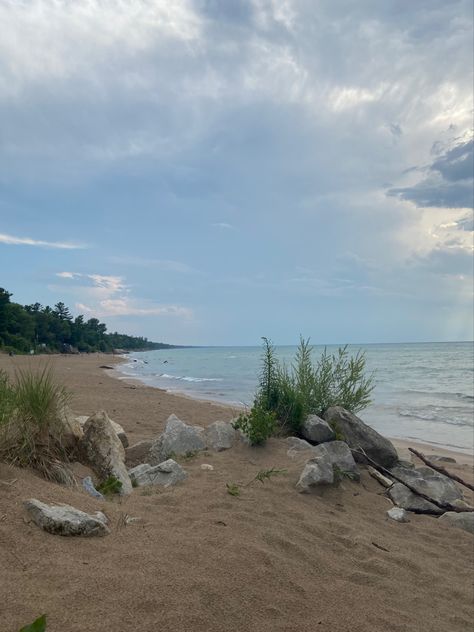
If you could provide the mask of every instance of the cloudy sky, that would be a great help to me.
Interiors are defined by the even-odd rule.
[[[0,0],[0,283],[21,303],[65,301],[75,314],[100,317],[111,329],[182,344],[258,344],[262,334],[281,344],[295,343],[300,332],[318,343],[472,339],[473,151],[472,122],[472,0],[75,0]]]

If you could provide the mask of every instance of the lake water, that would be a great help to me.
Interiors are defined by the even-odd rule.
[[[375,386],[372,405],[360,413],[361,418],[380,432],[388,436],[422,441],[445,446],[464,452],[472,452],[474,439],[474,367],[473,342],[449,343],[378,344],[348,347],[351,354],[361,349],[365,352],[367,372],[375,371]],[[141,380],[145,384],[198,398],[214,400],[228,403],[251,404],[256,389],[261,355],[261,347],[208,347],[161,350],[130,354],[119,369],[126,376]],[[288,364],[292,361],[296,347],[276,347],[278,356]],[[315,361],[325,347],[314,346],[313,352]],[[327,346],[329,352],[337,351],[337,347]]]

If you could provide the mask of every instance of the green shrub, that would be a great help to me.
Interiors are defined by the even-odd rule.
[[[249,440],[251,445],[259,445],[265,442],[265,440],[274,434],[276,426],[276,417],[274,412],[267,410],[260,405],[255,404],[247,414],[241,414],[234,425],[235,429],[240,429]]]
[[[123,485],[122,482],[112,475],[110,476],[104,481],[99,485],[98,485],[96,489],[105,496],[111,496],[116,494],[120,494]]]
[[[46,477],[61,482],[72,482],[72,478],[62,463],[68,459],[63,444],[64,423],[63,419],[64,411],[69,401],[69,395],[61,385],[57,384],[50,369],[45,368],[38,372],[29,371],[17,371],[14,382],[9,381],[3,373],[0,380],[0,391],[7,394],[7,405],[2,401],[0,411],[0,459],[21,467],[34,467]]]
[[[325,350],[315,365],[312,360],[312,348],[308,340],[301,337],[294,361],[290,369],[279,362],[274,347],[268,338],[263,337],[263,352],[258,389],[251,412],[239,418],[238,425],[249,438],[252,444],[261,443],[278,428],[284,432],[298,433],[304,420],[308,414],[322,415],[330,406],[339,405],[354,413],[361,411],[371,403],[370,396],[374,387],[374,375],[365,376],[365,355],[359,350],[355,356],[350,356],[347,347],[339,348],[337,354],[329,354]]]

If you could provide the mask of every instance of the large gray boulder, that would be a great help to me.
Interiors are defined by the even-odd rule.
[[[174,415],[171,415],[168,419],[163,434],[153,442],[148,455],[147,462],[151,465],[157,465],[168,459],[171,455],[184,455],[202,450],[206,448],[204,428],[197,426],[191,426],[186,424]]]
[[[312,448],[312,452],[313,458],[322,457],[327,457],[332,466],[337,479],[344,475],[348,475],[348,477],[356,480],[360,480],[360,474],[350,448],[345,442],[339,441],[332,441],[327,443],[321,444]]]
[[[119,480],[122,484],[121,493],[123,496],[132,492],[132,486],[124,461],[125,455],[124,448],[115,431],[105,411],[99,411],[89,418],[84,425],[84,435],[80,443],[81,450],[92,468],[101,482],[112,476]]]
[[[116,422],[109,418],[111,424],[113,429],[116,433],[122,444],[124,448],[127,448],[129,444],[128,438],[122,426]],[[79,416],[75,417],[74,421],[79,424],[82,429],[83,429],[87,421],[91,417],[82,415],[84,416]]]
[[[462,498],[462,492],[453,480],[427,467],[423,467],[415,469],[410,469],[399,467],[393,467],[392,472],[398,478],[407,483],[417,491],[422,493],[436,501],[442,503],[454,503]],[[389,489],[388,494],[395,504],[409,511],[420,513],[431,513],[437,515],[444,513],[444,510],[414,493],[407,487],[403,483],[397,482]]]
[[[156,485],[160,485],[164,487],[169,487],[187,478],[187,472],[177,463],[172,458],[155,466],[148,464],[142,464],[137,466],[128,472],[134,486]]]
[[[324,419],[332,428],[337,433],[342,435],[344,441],[348,444],[350,448],[356,450],[361,447],[367,454],[372,459],[379,464],[387,468],[394,466],[398,460],[398,456],[395,448],[392,443],[369,426],[364,423],[360,418],[339,406],[335,406],[328,409],[324,414]],[[366,460],[361,454],[353,454],[356,461],[364,463]]]
[[[236,438],[236,431],[231,422],[217,421],[208,426],[205,430],[204,439],[208,447],[216,451],[221,451],[229,449],[233,446]]]
[[[35,524],[44,530],[52,534],[64,536],[84,536],[86,537],[107,535],[110,531],[106,524],[105,515],[98,512],[94,515],[88,514],[68,505],[55,506],[46,504],[36,499],[31,499],[24,502],[25,509],[32,520]]]
[[[329,458],[327,455],[313,458],[308,461],[305,466],[296,485],[297,490],[302,493],[308,493],[321,486],[330,485],[334,483],[334,474],[333,467]]]
[[[302,424],[301,433],[305,440],[318,444],[334,440],[335,438],[335,432],[324,419],[322,419],[316,415],[308,415]]]
[[[465,512],[461,513],[453,512],[445,512],[438,520],[448,526],[459,528],[474,534],[474,512]]]

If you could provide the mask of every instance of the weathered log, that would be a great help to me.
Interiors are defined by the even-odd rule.
[[[383,487],[388,488],[389,488],[394,484],[392,480],[383,475],[383,474],[373,467],[369,465],[367,469],[368,469],[369,474],[380,483]]]
[[[375,469],[403,484],[411,491],[425,500],[446,511],[452,511],[458,513],[469,512],[473,512],[474,508],[466,507],[458,507],[449,503],[444,503],[436,500],[421,492],[408,483],[404,480],[394,474],[389,470],[379,464],[369,457],[359,445],[359,450],[351,449],[351,451],[359,454],[365,457]]]
[[[461,484],[474,492],[474,485],[464,480],[460,477],[450,472],[443,467],[432,462],[424,455],[420,452],[413,448],[409,447],[408,450],[414,454],[423,461],[426,465],[435,470],[457,482]]]

